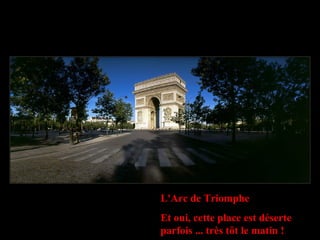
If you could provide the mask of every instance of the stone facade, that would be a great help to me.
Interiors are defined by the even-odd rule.
[[[179,124],[171,120],[178,112],[184,110],[185,96],[187,91],[185,82],[175,73],[169,74],[153,78],[145,81],[139,82],[134,85],[135,105],[135,129],[179,129]]]

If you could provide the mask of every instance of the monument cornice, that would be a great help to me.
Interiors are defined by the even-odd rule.
[[[163,84],[160,84],[156,86],[153,86],[134,91],[133,94],[142,94],[151,91],[156,90],[158,92],[160,91],[161,93],[164,89],[167,90],[175,90],[176,88],[177,87],[185,93],[187,92],[187,89],[182,87],[177,83],[167,83]],[[171,89],[169,88],[172,87]]]
[[[146,80],[139,82],[134,85],[135,87],[140,85],[149,83],[154,81],[158,81],[158,80],[167,78],[172,77],[176,77],[185,85],[186,83],[185,82],[178,74],[174,73],[171,73],[167,74],[159,76]]]

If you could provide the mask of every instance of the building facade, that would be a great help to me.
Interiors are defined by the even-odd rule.
[[[169,74],[160,76],[137,83],[134,85],[135,105],[135,129],[176,129],[184,127],[173,119],[182,114],[185,103],[185,97],[187,90],[185,81],[175,73],[171,73]]]

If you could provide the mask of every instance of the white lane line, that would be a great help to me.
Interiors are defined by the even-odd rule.
[[[80,155],[84,155],[82,154],[93,151],[94,150],[99,148],[91,148],[91,149],[79,152],[77,152],[73,154],[67,155],[59,159],[63,160],[68,158],[75,157]]]
[[[184,164],[188,166],[195,165],[195,163],[186,155],[182,152],[180,148],[174,147],[172,147],[172,149],[175,154]]]
[[[171,167],[171,163],[168,157],[167,156],[167,149],[165,148],[159,148],[158,151],[158,157],[160,165],[160,167]]]
[[[91,163],[95,163],[94,164],[100,163],[107,159],[113,155],[117,153],[122,149],[119,148],[117,148],[113,150],[108,153],[107,154],[102,156],[103,157],[98,158],[91,162]]]
[[[191,148],[187,148],[187,150],[199,158],[206,162],[210,164],[215,164],[216,162],[216,161],[210,158],[205,155],[198,152]]]
[[[92,157],[95,156],[95,155],[105,151],[107,150],[103,148],[104,149],[101,149],[97,151],[96,151],[93,153],[87,154],[82,157],[78,157],[75,159],[73,160],[77,162],[78,161],[82,161]]]
[[[150,148],[144,148],[141,155],[139,157],[138,161],[135,162],[135,166],[136,168],[141,167],[146,167],[148,156],[152,149]]]

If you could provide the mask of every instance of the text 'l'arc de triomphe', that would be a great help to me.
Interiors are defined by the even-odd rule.
[[[179,124],[171,119],[183,111],[185,102],[185,97],[187,90],[185,81],[175,73],[172,73],[139,82],[134,85],[135,105],[135,129],[179,129]]]

